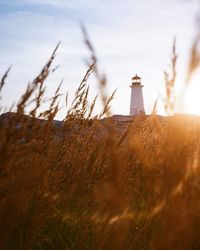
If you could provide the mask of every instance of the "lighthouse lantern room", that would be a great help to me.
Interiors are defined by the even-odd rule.
[[[130,115],[133,116],[137,115],[141,113],[144,113],[144,107],[143,94],[142,90],[143,86],[141,83],[141,78],[136,74],[132,79],[132,83],[130,87],[131,87],[131,93],[130,110]]]

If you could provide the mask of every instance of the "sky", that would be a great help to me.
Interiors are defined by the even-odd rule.
[[[63,94],[69,93],[69,101],[73,98],[74,93],[87,68],[87,62],[90,54],[85,45],[82,32],[79,23],[83,23],[86,28],[97,55],[100,69],[107,76],[107,92],[109,96],[117,87],[117,92],[112,103],[112,114],[129,114],[129,109],[131,92],[130,87],[131,79],[136,73],[142,78],[145,109],[148,114],[152,111],[154,103],[158,96],[164,97],[164,83],[163,70],[169,70],[173,38],[176,37],[178,57],[178,83],[182,82],[185,76],[191,45],[197,33],[195,22],[199,5],[199,0],[123,0],[4,0],[0,0],[0,74],[1,76],[10,65],[13,65],[3,92],[2,106],[9,108],[12,103],[17,101],[25,89],[27,84],[40,72],[41,68],[46,62],[58,42],[61,41],[61,45],[58,51],[54,65],[60,66],[54,74],[50,76],[47,82],[47,94],[51,96],[59,83],[64,78],[61,90]],[[96,80],[92,77],[89,81],[90,87],[90,101],[99,92]],[[62,119],[66,111],[63,107],[56,119]],[[159,101],[158,112],[163,113],[162,101]],[[99,102],[94,112],[99,112],[101,107]]]

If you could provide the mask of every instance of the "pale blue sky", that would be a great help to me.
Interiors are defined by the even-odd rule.
[[[154,101],[163,89],[163,71],[169,66],[173,36],[177,37],[177,48],[179,56],[178,70],[180,82],[184,77],[184,70],[186,66],[190,47],[196,33],[195,26],[195,18],[198,8],[198,0],[192,0],[188,1],[180,0],[126,0],[122,1],[114,0],[0,0],[0,74],[2,75],[9,65],[13,66],[3,93],[3,104],[8,107],[12,102],[17,100],[25,88],[27,83],[40,71],[41,67],[47,60],[58,41],[62,41],[55,63],[62,66],[47,80],[49,96],[63,77],[65,79],[62,88],[63,94],[68,90],[71,98],[86,69],[85,61],[89,54],[83,42],[83,38],[79,25],[79,21],[84,22],[97,53],[102,71],[106,73],[108,80],[108,93],[117,88],[117,93],[113,102],[112,109],[113,113],[122,114],[129,114],[130,87],[131,77],[137,73],[141,76],[144,84],[144,94],[146,111],[150,113]],[[91,78],[91,98],[95,96],[98,89],[95,81]],[[58,118],[62,117],[63,109]]]

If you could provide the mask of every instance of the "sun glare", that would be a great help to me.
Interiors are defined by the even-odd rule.
[[[192,82],[188,87],[187,92],[185,96],[185,109],[186,113],[194,114],[199,115],[200,115],[200,84],[197,82]]]

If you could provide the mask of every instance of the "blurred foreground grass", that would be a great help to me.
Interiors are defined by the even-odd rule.
[[[45,95],[44,83],[51,70],[57,47],[39,75],[30,83],[15,108],[15,113],[9,112],[0,116],[0,249],[183,249],[200,249],[200,200],[200,118],[188,115],[176,115],[169,117],[161,117],[154,114],[147,116],[143,114],[137,116],[130,122],[120,126],[111,118],[101,119],[106,115],[110,116],[109,107],[114,95],[107,97],[105,90],[106,78],[99,73],[97,65],[97,59],[89,40],[85,34],[87,44],[91,52],[91,63],[77,90],[73,101],[67,112],[65,119],[61,122],[55,122],[54,119],[59,109],[60,85],[56,91],[47,109],[43,113],[39,111]],[[89,108],[87,99],[89,91],[87,80],[91,73],[95,73],[100,89],[100,94],[103,105],[103,112],[98,116],[92,116],[97,96]],[[174,104],[172,92],[175,80],[175,64],[176,58],[175,47],[173,47],[173,74],[172,79],[165,73],[167,91],[166,110],[171,112]],[[0,91],[3,87],[8,73],[7,71],[0,81]]]

